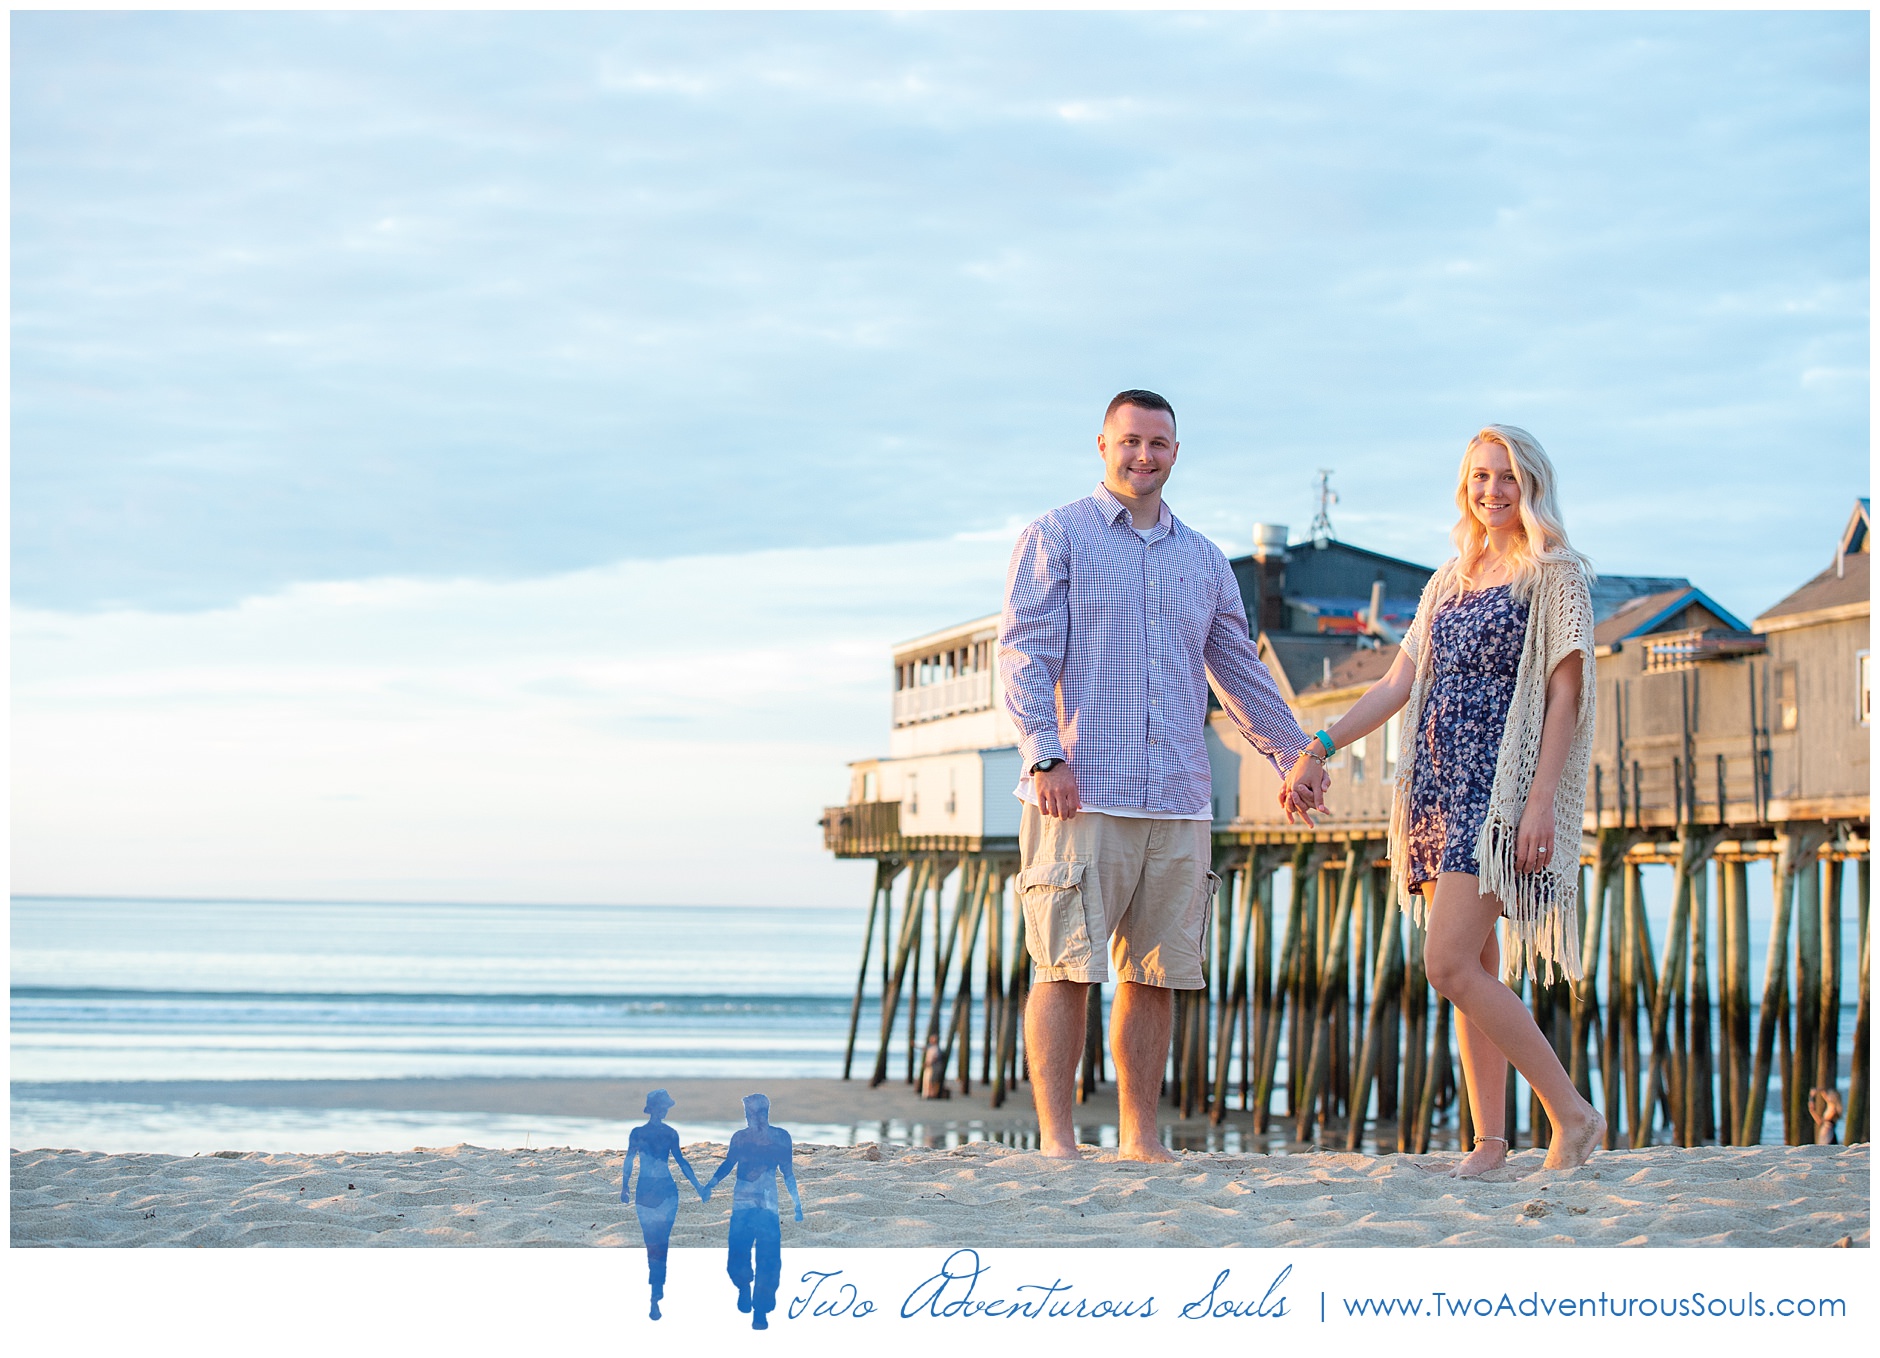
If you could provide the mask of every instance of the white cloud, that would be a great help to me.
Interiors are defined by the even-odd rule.
[[[1684,571],[1746,598],[1775,597],[1817,553],[1819,491],[1784,476],[1763,450],[1804,441],[1839,504],[1865,484],[1868,256],[1866,15],[1853,13],[991,14],[22,14],[12,26],[14,588],[39,606],[203,607],[302,579],[404,574],[528,577],[622,558],[935,536],[1024,518],[1082,488],[1096,410],[1125,385],[1165,389],[1182,412],[1189,519],[1305,521],[1311,507],[1286,449],[1338,470],[1348,506],[1385,514],[1421,498],[1430,467],[1484,418],[1511,418],[1575,457],[1566,474],[1582,487],[1617,485],[1640,459],[1765,510],[1772,550],[1746,555],[1715,539],[1707,500],[1654,536],[1643,569]],[[1582,493],[1590,533],[1606,506]]]
[[[831,902],[866,887],[822,853],[814,819],[846,793],[846,761],[880,752],[886,744],[890,642],[995,607],[1007,543],[981,539],[640,562],[509,584],[367,580],[303,586],[202,614],[15,612],[13,640],[13,882],[15,891],[644,902]]]

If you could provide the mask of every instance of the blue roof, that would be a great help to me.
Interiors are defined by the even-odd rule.
[[[1725,625],[1736,631],[1749,631],[1748,626],[1694,585],[1646,597],[1636,609],[1613,614],[1610,621],[1623,621],[1624,629],[1608,640],[1627,640],[1650,633],[1672,616],[1693,604],[1698,604],[1714,614]]]

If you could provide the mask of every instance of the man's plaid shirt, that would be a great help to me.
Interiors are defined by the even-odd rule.
[[[1165,506],[1146,541],[1132,528],[1128,508],[1100,484],[1093,495],[1049,512],[1022,531],[1011,558],[999,635],[998,665],[1003,702],[1020,731],[1022,769],[1046,758],[1068,759],[1076,775],[1080,800],[1088,805],[1191,815],[1207,811],[1211,802],[1211,777],[1204,736],[1210,681],[1234,725],[1284,773],[1308,741],[1256,653],[1236,580],[1222,552],[1210,540],[1179,522]]]

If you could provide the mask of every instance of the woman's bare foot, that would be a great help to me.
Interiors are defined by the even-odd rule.
[[[1507,1140],[1499,1137],[1477,1136],[1475,1148],[1451,1171],[1454,1178],[1475,1178],[1495,1169],[1505,1162],[1508,1152]]]
[[[1582,1165],[1603,1142],[1607,1124],[1603,1116],[1591,1104],[1583,1104],[1580,1117],[1577,1121],[1556,1125],[1556,1130],[1543,1165],[1544,1169],[1571,1169]]]

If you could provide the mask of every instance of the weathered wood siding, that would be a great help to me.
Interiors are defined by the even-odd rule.
[[[1795,729],[1781,729],[1781,699],[1773,702],[1775,720],[1771,722],[1771,790],[1785,818],[1806,819],[1850,814],[1847,803],[1858,800],[1863,816],[1868,803],[1871,773],[1868,725],[1859,720],[1858,656],[1870,647],[1870,618],[1863,616],[1768,632],[1768,665],[1772,687],[1779,688],[1785,670],[1795,675],[1798,707]]]

